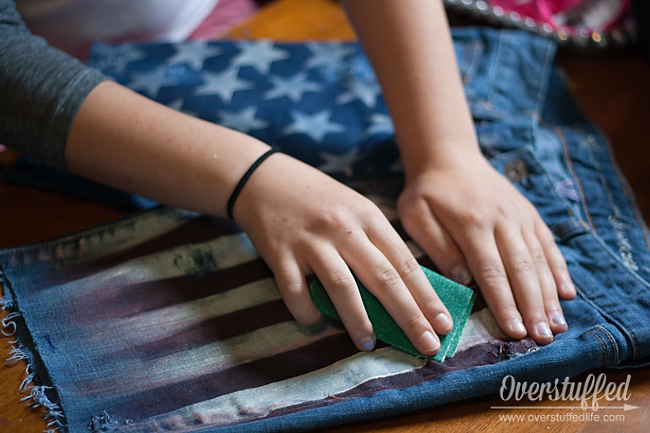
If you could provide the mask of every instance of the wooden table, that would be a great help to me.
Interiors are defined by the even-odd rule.
[[[644,215],[650,216],[650,68],[638,54],[623,52],[576,53],[563,50],[559,55],[560,64],[567,70],[575,94],[586,112],[611,140],[620,166],[630,182]],[[609,381],[622,382],[631,373],[630,389],[631,398],[625,403],[639,407],[629,411],[608,411],[625,416],[622,422],[580,422],[508,421],[500,418],[505,412],[490,408],[504,403],[496,396],[475,399],[392,418],[329,429],[341,433],[363,432],[404,433],[439,431],[522,431],[536,432],[563,431],[647,431],[644,421],[650,418],[650,368],[632,371],[603,370]],[[100,204],[0,182],[0,249],[44,240],[124,216],[125,211]],[[252,39],[265,37],[285,41],[312,39],[353,39],[354,35],[337,3],[330,0],[280,0],[267,6],[250,21],[230,32],[227,37]],[[0,433],[21,433],[42,432],[46,427],[42,410],[34,410],[21,403],[18,388],[25,375],[25,364],[20,362],[10,365],[0,365]],[[561,415],[572,413],[569,408],[553,411],[522,409],[507,414],[534,415],[557,413]],[[9,356],[10,346],[8,338],[0,338],[0,358],[5,359]],[[14,156],[9,152],[0,155],[0,168],[10,163]],[[552,405],[550,401],[534,402],[522,401],[521,405],[541,407]],[[586,374],[573,380],[584,381]]]

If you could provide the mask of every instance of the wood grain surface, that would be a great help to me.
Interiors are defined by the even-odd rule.
[[[573,90],[582,108],[610,139],[620,167],[632,186],[643,214],[650,218],[650,68],[645,60],[634,51],[580,52],[561,50],[558,56],[559,64],[566,70]],[[546,401],[537,402],[521,401],[519,406],[534,406],[536,409],[496,410],[491,407],[504,405],[497,395],[465,401],[385,419],[334,428],[326,431],[342,433],[410,433],[439,431],[534,432],[639,432],[648,430],[647,420],[650,416],[650,368],[634,370],[600,370],[593,374],[606,373],[609,381],[621,383],[630,375],[629,400],[624,403],[638,408],[626,411],[614,409],[622,404],[615,401],[609,404],[611,410],[599,410],[600,420],[555,422],[541,420],[540,415],[580,415],[583,411],[570,409],[543,409],[557,403]],[[125,211],[96,203],[0,182],[0,249],[41,241],[85,228],[126,215]],[[355,37],[347,23],[343,12],[336,2],[329,0],[279,0],[269,4],[249,21],[230,32],[226,37],[251,39],[268,38],[284,41],[325,40],[350,40]],[[0,433],[36,433],[46,429],[43,411],[28,407],[18,389],[26,375],[24,362],[5,364],[0,362]],[[0,338],[0,359],[7,359],[11,348],[9,338]],[[11,163],[15,155],[11,152],[0,153],[0,169]],[[615,414],[623,417],[609,423],[602,419],[605,414]],[[502,415],[522,415],[524,420],[506,419]],[[589,372],[572,380],[584,382]],[[563,402],[559,406],[571,406]]]

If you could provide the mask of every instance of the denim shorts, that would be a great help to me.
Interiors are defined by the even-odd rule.
[[[650,355],[650,285],[650,237],[627,184],[617,168],[607,141],[577,108],[553,60],[555,49],[550,42],[526,33],[464,27],[454,31],[456,53],[483,153],[535,206],[554,234],[579,293],[575,300],[561,302],[570,329],[546,346],[537,346],[531,339],[513,340],[502,334],[485,304],[477,302],[465,328],[456,355],[441,362],[419,358],[382,344],[370,353],[359,353],[342,329],[330,321],[306,328],[294,322],[281,300],[271,274],[246,238],[232,222],[162,206],[104,225],[39,244],[0,251],[0,263],[4,286],[3,305],[12,312],[5,321],[5,332],[18,336],[13,359],[28,359],[31,383],[24,383],[35,403],[46,407],[53,423],[73,433],[92,431],[155,432],[259,432],[298,431],[381,417],[497,392],[508,374],[522,381],[552,381],[600,367],[629,367],[646,365]],[[303,99],[287,97],[273,110],[260,103],[257,113],[273,115],[284,126],[253,131],[286,152],[324,169],[374,200],[399,229],[393,206],[404,181],[384,101],[365,99],[368,91],[349,92],[351,79],[375,80],[357,44],[273,45],[285,52],[273,67],[246,64],[242,59],[219,65],[216,57],[201,64],[222,74],[236,66],[249,83],[261,72],[281,75],[293,58],[312,83],[330,83],[328,95],[303,95]],[[178,78],[189,72],[168,60],[179,46],[159,44],[143,46],[103,46],[94,52],[96,64],[128,86],[150,64],[165,66]],[[216,116],[214,104],[239,103],[239,94],[205,96],[178,81],[164,89],[134,88],[168,105],[177,100],[179,91],[189,95],[178,108],[205,116]],[[347,106],[339,119],[333,109],[326,120],[339,125],[355,117],[357,127],[330,127],[330,136],[300,132],[298,109],[311,116],[324,108],[308,108],[321,96]],[[212,48],[233,58],[246,49],[234,42],[217,42]],[[317,64],[304,55],[310,50],[338,62]],[[251,113],[240,108],[230,111],[245,117]],[[335,52],[343,48],[346,56],[337,58]],[[272,96],[268,86],[258,92]],[[241,93],[256,89],[251,83]]]

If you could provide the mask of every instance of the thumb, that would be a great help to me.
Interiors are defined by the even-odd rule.
[[[436,217],[428,202],[422,197],[413,199],[403,194],[398,201],[398,211],[403,227],[412,238],[425,252],[445,276],[463,285],[469,285],[473,279],[466,260],[460,249],[449,233]]]

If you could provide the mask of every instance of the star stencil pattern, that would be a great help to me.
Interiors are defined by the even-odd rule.
[[[327,172],[362,178],[370,173],[374,175],[387,174],[396,157],[396,152],[385,152],[386,140],[394,135],[393,126],[373,72],[359,44],[353,43],[323,43],[289,44],[266,41],[213,41],[166,44],[111,45],[102,44],[90,59],[98,65],[104,65],[103,73],[114,76],[117,81],[175,109],[250,135]],[[115,65],[125,65],[121,72]]]

